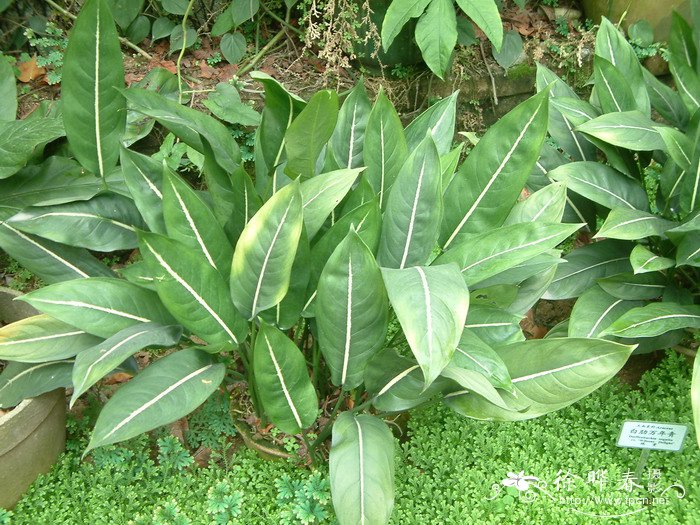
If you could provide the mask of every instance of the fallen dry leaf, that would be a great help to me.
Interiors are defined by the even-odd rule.
[[[45,74],[46,72],[45,68],[38,66],[36,61],[36,57],[32,57],[32,58],[26,61],[18,63],[18,68],[20,73],[18,78],[21,82],[26,83],[36,79]]]
[[[103,384],[108,385],[119,384],[124,383],[128,381],[132,378],[132,375],[124,372],[118,372],[111,375],[106,378],[103,382]]]

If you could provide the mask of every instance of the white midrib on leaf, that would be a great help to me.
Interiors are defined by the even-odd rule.
[[[262,285],[269,261],[269,259],[274,248],[281,230],[284,225],[291,206],[291,201],[285,211],[274,234],[266,253],[261,268],[256,285],[251,311],[251,316],[254,317],[257,312],[257,307]]]
[[[5,341],[0,342],[0,347],[5,346],[11,346],[49,340],[56,339],[78,335],[85,334],[85,331],[75,331],[71,332],[66,332],[58,334],[53,334],[49,335],[17,340]]]
[[[594,183],[581,178],[577,177],[573,175],[569,175],[568,177],[585,185],[591,186],[609,195],[623,203],[627,206],[632,209],[637,209],[633,205],[618,195],[611,191],[605,188]]]
[[[137,171],[142,177],[151,191],[156,195],[159,200],[162,200],[163,198],[161,191],[157,187],[150,179],[140,167],[134,162],[132,163]]]
[[[487,375],[491,375],[488,369],[481,364],[478,360],[462,349],[458,347],[456,347],[457,352],[458,351],[468,358],[487,373]]]
[[[512,383],[517,383],[525,381],[567,370],[588,364],[607,357],[618,354],[618,351],[592,357],[575,363],[573,363],[556,368],[543,371],[515,378],[512,379]]]
[[[362,430],[361,426],[355,417],[354,422],[356,426],[358,434],[359,471],[359,483],[360,515],[360,524],[365,525],[366,520],[365,497],[365,484],[364,461],[364,446]]]
[[[347,371],[349,362],[352,333],[352,316],[353,300],[352,295],[353,279],[352,256],[350,254],[348,261],[348,281],[347,285],[346,326],[345,340],[343,360],[341,381],[341,385],[344,385],[347,377]]]
[[[214,269],[218,270],[218,269],[203,240],[197,227],[194,222],[192,217],[180,194],[173,183],[171,181],[170,185],[175,195],[181,210],[191,230],[195,236],[196,241],[208,262]]]
[[[615,335],[621,334],[632,329],[654,322],[666,319],[683,318],[687,318],[700,319],[700,315],[686,314],[670,314],[666,315],[659,316],[636,323],[630,325],[618,330],[610,332]]]
[[[34,298],[33,301],[41,303],[52,304],[80,308],[84,308],[99,311],[113,315],[138,321],[143,322],[151,322],[151,320],[136,315],[106,307],[101,306],[80,301],[64,300],[55,300],[38,298]]]
[[[537,213],[532,217],[531,222],[535,222],[555,203],[557,199],[556,195],[551,197],[549,201],[547,201]]]
[[[425,169],[426,158],[424,157],[422,161],[421,167],[418,178],[416,190],[413,202],[404,249],[399,267],[402,270],[405,266],[413,235],[418,204],[420,196]]]
[[[676,75],[675,78],[677,84],[683,91],[692,101],[694,105],[700,107],[700,103],[695,97],[693,93],[687,87],[685,83],[680,76],[681,75]]]
[[[580,155],[583,160],[588,160],[588,159],[583,151],[582,147],[580,143],[579,138],[566,117],[566,116],[562,115],[562,118],[565,123],[570,134],[575,143]]]
[[[622,112],[623,111],[617,100],[617,99],[610,85],[606,76],[601,72],[601,76],[608,92],[613,101],[618,112]]]
[[[597,320],[594,324],[589,332],[586,336],[588,338],[592,337],[595,331],[598,327],[602,321],[614,307],[621,303],[624,300],[620,299],[613,303],[607,308],[605,310]]]
[[[265,342],[268,349],[269,355],[275,369],[276,374],[288,405],[299,428],[303,428],[303,425],[297,409],[292,399],[281,369],[275,355],[271,344],[266,334],[264,334]]]
[[[352,168],[352,161],[354,146],[355,135],[356,115],[358,106],[359,105],[355,104],[353,109],[353,113],[350,131],[349,155],[348,156],[347,167],[348,169]]]
[[[96,149],[98,162],[98,166],[100,174],[103,178],[106,176],[104,169],[104,164],[101,140],[101,125],[100,116],[101,112],[100,103],[100,94],[99,90],[100,84],[100,56],[101,52],[100,47],[100,3],[97,1],[96,14],[95,54],[95,72],[94,95],[95,136],[96,138]]]
[[[392,387],[415,370],[419,368],[419,365],[414,365],[404,370],[395,376],[379,391],[375,397],[376,399],[384,394]]]
[[[432,313],[432,307],[429,286],[423,269],[419,267],[415,267],[420,277],[424,295],[426,314],[426,332],[428,351],[428,362],[432,364],[433,350],[433,336]]]
[[[611,259],[605,260],[586,267],[580,269],[569,274],[561,276],[561,277],[552,281],[552,285],[553,284],[562,280],[578,274],[592,269],[600,266],[620,261],[624,260],[628,260],[628,257],[620,257],[622,258]]]
[[[120,228],[133,232],[135,231],[134,227],[128,225],[107,217],[83,212],[48,212],[28,218],[24,220],[32,221],[48,217],[72,217],[93,219],[110,223]]]
[[[690,211],[694,211],[700,183],[700,162],[698,162],[695,175],[695,179],[691,198]]]
[[[0,387],[0,392],[25,375],[30,374],[38,369],[57,364],[71,364],[75,361],[71,360],[64,360],[60,361],[54,361],[42,363],[37,364],[26,369],[9,379],[4,385]]]
[[[612,226],[603,232],[606,234],[616,229],[632,224],[639,222],[653,220],[658,218],[654,216],[649,217],[642,217],[628,220]],[[604,236],[606,235],[601,235]]]
[[[446,249],[460,232],[464,225],[474,212],[487,193],[490,188],[496,180],[510,160],[516,149],[522,141],[526,133],[534,121],[542,106],[543,102],[538,106],[535,110],[523,128],[519,135],[502,161],[489,180],[485,187],[478,196],[470,208],[459,223],[444,245],[443,249]]]
[[[385,162],[385,141],[384,122],[380,115],[380,141],[381,163],[380,192],[379,190],[379,206],[381,210],[385,191],[385,173],[386,169]]]
[[[85,279],[91,276],[55,253],[11,226],[5,222],[0,222],[1,225],[7,228],[23,240],[31,244],[79,275]]]
[[[147,332],[147,330],[144,330],[131,335],[105,351],[102,350],[104,353],[89,366],[85,372],[82,379],[81,384],[77,389],[81,390],[90,375],[93,368],[121,347],[133,339]]]
[[[548,236],[528,243],[522,244],[516,246],[496,253],[479,260],[465,267],[461,271],[462,273],[476,266],[484,263],[494,258],[502,256],[512,252],[538,245],[542,243],[557,237],[561,235],[561,231],[556,233]]]
[[[214,365],[210,364],[192,372],[186,376],[180,379],[150,400],[142,405],[131,413],[121,421],[108,433],[100,441],[104,441],[108,439],[121,428],[166,396],[187,382],[210,369]]]
[[[182,286],[195,300],[200,306],[202,306],[231,339],[237,345],[238,341],[236,337],[228,326],[205,300],[194,290],[190,284],[186,282],[182,276],[175,272],[159,253],[146,241],[143,242],[166,272]]]

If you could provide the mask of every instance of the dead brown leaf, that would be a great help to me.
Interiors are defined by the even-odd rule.
[[[19,74],[18,78],[21,82],[26,83],[36,79],[40,77],[46,73],[45,68],[38,66],[36,61],[36,57],[32,57],[32,58],[26,61],[18,63]]]

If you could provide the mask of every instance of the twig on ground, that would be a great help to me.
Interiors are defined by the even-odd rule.
[[[128,47],[135,51],[142,56],[149,60],[150,60],[154,57],[135,44],[124,37],[119,37],[120,42],[127,47]],[[63,15],[72,20],[76,20],[77,17],[61,6],[56,3],[52,0],[45,0],[48,5]]]

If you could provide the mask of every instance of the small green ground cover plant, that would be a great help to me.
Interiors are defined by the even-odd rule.
[[[570,471],[586,478],[589,471],[607,470],[610,486],[603,495],[628,494],[614,488],[624,473],[635,468],[640,451],[614,447],[623,419],[657,420],[691,424],[691,408],[686,394],[691,378],[685,358],[672,352],[654,369],[644,375],[636,390],[615,380],[571,407],[531,422],[485,423],[467,420],[435,405],[414,412],[407,426],[407,438],[397,449],[396,489],[397,503],[391,523],[417,525],[428,523],[459,525],[466,523],[556,523],[566,525],[599,524],[601,518],[587,517],[542,496],[531,503],[505,491],[495,498],[492,484],[500,484],[512,471],[554,480],[559,470]],[[335,521],[329,501],[329,482],[325,468],[311,472],[292,461],[265,461],[249,450],[237,450],[226,465],[220,458],[204,469],[195,466],[189,452],[177,440],[162,433],[149,439],[144,436],[94,452],[92,463],[79,461],[95,415],[89,411],[84,419],[70,419],[68,450],[50,473],[38,479],[11,515],[0,514],[2,525],[33,525],[40,523],[67,525],[102,523],[106,516],[111,524],[211,525],[226,512],[233,524],[331,524]],[[664,487],[678,481],[687,491],[682,499],[673,494],[668,503],[649,506],[642,512],[614,521],[623,525],[684,523],[695,525],[700,515],[700,485],[696,477],[700,456],[691,430],[681,453],[652,452],[647,471],[661,470],[657,479]],[[570,495],[588,501],[601,494],[597,486],[578,480]],[[629,504],[581,506],[577,509],[617,515],[631,510]],[[213,427],[220,425],[218,416],[207,417]]]

